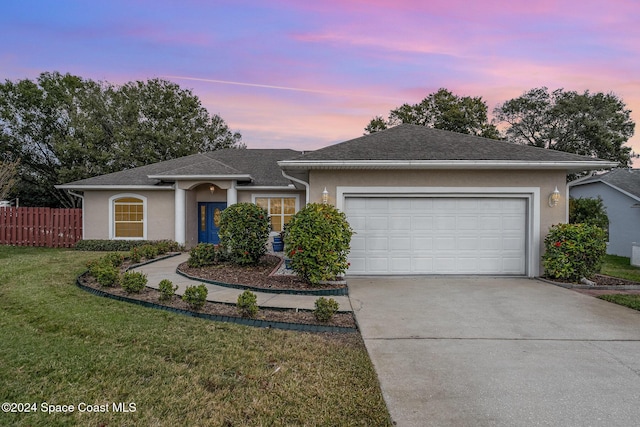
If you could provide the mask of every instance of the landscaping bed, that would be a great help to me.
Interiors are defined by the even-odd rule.
[[[583,290],[589,290],[608,291],[614,293],[615,291],[636,290],[640,291],[640,282],[610,276],[601,274],[597,274],[589,280],[595,284],[592,285],[583,283],[565,282],[559,281],[558,279],[554,279],[543,277],[540,280],[559,286],[570,289]]]
[[[231,263],[221,263],[216,265],[203,267],[189,267],[186,262],[178,265],[178,272],[192,278],[221,283],[239,285],[258,290],[264,289],[265,291],[273,290],[311,291],[334,290],[346,289],[345,283],[328,283],[317,286],[311,285],[294,274],[288,275],[276,275],[271,273],[283,262],[278,256],[267,254],[262,257],[256,266],[238,266]]]
[[[356,324],[352,313],[339,312],[334,315],[332,319],[327,322],[319,322],[311,311],[266,309],[261,308],[253,319],[265,322],[281,322],[293,324],[314,325],[325,327],[352,328],[355,332]],[[78,283],[83,286],[121,298],[147,302],[164,307],[168,307],[185,312],[192,312],[188,304],[176,295],[169,301],[160,301],[160,292],[147,286],[141,293],[128,293],[120,287],[103,287],[89,274],[85,273],[78,278]],[[197,312],[214,316],[228,317],[230,321],[241,319],[235,305],[210,302],[209,301]],[[257,280],[265,274],[258,269],[254,270],[243,266],[242,269],[247,269],[253,273],[247,272],[244,277]],[[126,263],[121,267],[124,271],[129,267]],[[220,271],[225,270],[220,267]]]

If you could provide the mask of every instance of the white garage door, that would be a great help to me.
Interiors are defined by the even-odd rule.
[[[354,231],[351,246],[349,274],[499,274],[524,275],[526,266],[526,247],[527,200],[519,198],[484,198],[370,197],[347,197],[345,201],[345,212]]]

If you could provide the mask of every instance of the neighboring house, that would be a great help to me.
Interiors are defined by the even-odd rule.
[[[570,196],[574,198],[594,198],[601,197],[609,219],[609,240],[607,248],[607,253],[620,256],[631,257],[632,249],[632,243],[640,243],[640,169],[616,169],[603,174],[586,177],[569,183]]]
[[[84,203],[85,239],[171,239],[190,246],[200,242],[215,242],[218,213],[235,202],[253,202],[268,208],[275,232],[307,202],[320,202],[326,188],[331,203],[346,214],[355,234],[352,239],[349,274],[499,274],[536,276],[541,273],[540,259],[544,237],[551,225],[567,221],[566,172],[613,168],[615,163],[562,152],[520,145],[413,125],[402,125],[304,154],[290,150],[229,149],[186,157],[65,184],[57,187],[83,192]],[[560,196],[556,206],[550,206],[549,198],[557,188]]]

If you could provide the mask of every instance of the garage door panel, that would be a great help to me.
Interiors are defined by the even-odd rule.
[[[462,216],[457,218],[457,230],[477,230],[478,228],[478,218],[475,216]]]
[[[389,204],[392,199],[384,198],[368,198],[366,204],[366,209],[369,211],[378,211],[376,210],[389,211]]]
[[[500,231],[502,223],[502,219],[494,215],[490,216],[486,215],[482,215],[479,220],[478,228],[479,230],[496,231]]]
[[[388,243],[389,240],[388,237],[382,237],[372,236],[366,239],[366,248],[367,252],[380,251],[387,251],[390,249]]]
[[[366,223],[365,228],[367,230],[384,231],[389,229],[389,217],[385,216],[371,216],[366,219]]]
[[[351,242],[351,253],[357,253],[364,252],[366,249],[366,238],[363,236],[354,234],[352,237]]]
[[[432,216],[417,215],[411,218],[410,224],[412,230],[417,231],[428,231],[433,230],[434,221]]]
[[[456,262],[455,257],[434,257],[434,274],[455,274],[456,272],[455,266]]]
[[[366,264],[367,271],[374,274],[379,273],[389,273],[389,261],[387,257],[368,257]]]
[[[413,237],[412,242],[413,243],[411,247],[415,252],[431,251],[433,248],[433,238],[429,237],[421,237]]]
[[[411,229],[412,220],[410,216],[406,216],[392,215],[390,218],[389,229],[393,231],[410,231]]]
[[[468,198],[388,197],[348,197],[345,202],[345,210],[350,223],[356,233],[352,239],[349,274],[525,274],[526,214],[527,203],[525,199],[472,197]]]
[[[411,247],[411,237],[409,236],[403,237],[393,236],[389,239],[390,245],[389,243],[390,250],[395,251],[405,251]]]
[[[411,257],[393,257],[391,260],[391,273],[401,274],[404,272],[411,270]]]
[[[433,239],[434,243],[434,251],[442,252],[443,251],[452,250],[456,249],[456,239],[453,237],[437,237]]]
[[[469,237],[458,238],[458,249],[463,250],[475,250],[479,249],[479,238]]]

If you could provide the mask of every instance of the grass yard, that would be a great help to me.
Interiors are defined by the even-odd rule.
[[[632,266],[630,265],[630,258],[612,255],[606,255],[604,263],[601,272],[604,274],[611,276],[640,282],[640,268]],[[601,295],[598,298],[621,305],[640,311],[640,295],[634,294],[610,294],[608,295]]]
[[[0,425],[25,426],[86,425],[168,425],[261,426],[271,425],[382,426],[390,424],[374,370],[359,335],[353,334],[339,337],[252,328],[181,316],[95,296],[75,287],[75,277],[83,271],[85,262],[103,254],[63,250],[0,246],[0,402],[35,403],[35,412],[21,414],[0,412]],[[51,405],[74,405],[74,412],[51,414],[43,413],[42,409],[63,409]]]
[[[598,298],[621,305],[640,311],[640,295],[634,294],[608,294],[599,296]]]
[[[611,276],[635,281],[640,282],[640,267],[631,266],[629,257],[624,257],[612,255],[606,255],[604,263],[600,273]]]

